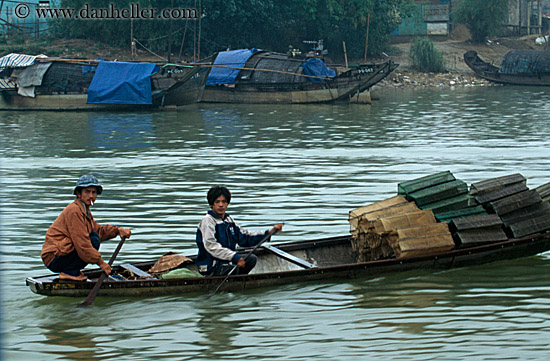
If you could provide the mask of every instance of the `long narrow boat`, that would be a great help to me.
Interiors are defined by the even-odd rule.
[[[259,262],[251,274],[229,276],[220,291],[238,291],[306,281],[313,282],[359,278],[370,278],[381,274],[403,272],[416,269],[427,270],[437,270],[476,265],[502,260],[531,256],[550,250],[550,231],[525,237],[471,247],[403,259],[393,258],[362,262],[357,262],[356,254],[353,250],[350,235],[316,240],[290,242],[276,245],[264,245],[256,250]],[[114,273],[121,277],[110,277],[102,284],[99,295],[127,297],[134,296],[183,295],[191,293],[207,293],[217,288],[225,277],[212,277],[192,276],[183,278],[163,279],[146,272],[155,264],[156,260],[145,262],[121,264],[113,267]],[[101,273],[100,268],[83,272],[89,278],[88,282],[59,281],[58,275],[52,275],[26,278],[26,284],[34,293],[50,296],[62,296],[87,297]],[[191,262],[183,265],[190,272],[196,271],[195,256],[190,256]]]
[[[30,61],[21,65],[8,66],[0,67],[0,110],[120,110],[150,108],[156,108],[171,105],[179,106],[197,102],[202,94],[206,76],[199,77],[200,66],[179,64],[158,64],[154,71],[148,74],[150,85],[149,102],[135,101],[120,102],[116,95],[112,95],[113,101],[107,98],[103,103],[89,103],[89,90],[95,75],[99,61],[95,60],[45,58],[26,56]],[[23,87],[18,84],[18,75],[20,81],[22,76],[30,79],[31,84],[40,84],[35,86]],[[141,92],[141,86],[129,84],[130,92]],[[135,65],[134,63],[110,62],[116,65],[130,64]],[[22,69],[29,69],[28,74],[18,73]],[[118,87],[106,90],[114,93]],[[128,76],[136,77],[135,71]],[[28,93],[22,91],[28,88]],[[17,56],[21,54],[9,54]]]
[[[219,53],[216,57],[202,97],[201,102],[224,103],[245,103],[268,104],[278,103],[289,104],[316,103],[347,102],[372,87],[386,77],[399,66],[392,61],[362,64],[339,73],[325,65],[323,61],[317,58],[297,58],[274,52],[242,49],[240,50]],[[219,74],[219,78],[214,77]]]
[[[475,51],[469,51],[464,54],[465,63],[479,76],[487,80],[503,84],[516,85],[550,86],[550,51],[536,50],[511,50],[504,55],[500,67],[494,65],[481,59]]]

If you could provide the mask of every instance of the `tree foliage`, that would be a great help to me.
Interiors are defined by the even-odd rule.
[[[474,43],[482,43],[490,36],[497,35],[502,25],[507,18],[508,10],[508,0],[486,0],[482,1],[474,0],[464,0],[455,13],[456,21],[463,24],[469,29]]]
[[[52,20],[51,27],[58,37],[84,38],[105,41],[110,45],[129,47],[131,25],[133,30],[133,37],[149,49],[164,54],[170,41],[172,52],[178,54],[181,48],[186,55],[198,53],[199,42],[201,57],[229,48],[258,48],[286,52],[290,45],[303,51],[309,50],[311,46],[302,42],[306,40],[323,40],[331,56],[342,54],[342,42],[345,41],[349,57],[362,57],[365,49],[367,23],[369,25],[368,54],[379,54],[387,48],[389,35],[398,25],[402,16],[410,14],[412,0],[208,0],[118,0],[115,5],[120,9],[129,8],[131,4],[138,4],[143,8],[177,8],[181,9],[200,8],[201,19],[147,20],[131,20],[126,19],[108,20],[74,20],[62,19]],[[60,0],[60,8],[82,8],[90,0]],[[95,0],[89,7],[106,9],[113,0]]]

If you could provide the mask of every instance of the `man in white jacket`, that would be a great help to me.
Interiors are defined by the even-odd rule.
[[[246,258],[236,251],[237,246],[246,247],[252,247],[259,243],[268,233],[282,230],[282,223],[277,224],[269,231],[256,231],[252,232],[240,227],[226,211],[231,199],[231,192],[225,186],[214,186],[207,192],[207,199],[211,208],[201,221],[197,230],[196,239],[198,249],[197,264],[202,275],[227,275],[236,264],[238,266],[236,274],[248,274],[256,264],[257,258],[253,253]]]

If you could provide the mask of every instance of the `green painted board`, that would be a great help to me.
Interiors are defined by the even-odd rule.
[[[445,199],[455,197],[455,196],[468,193],[468,187],[466,183],[460,180],[455,180],[419,190],[408,195],[419,207],[423,208],[423,206],[433,203],[441,201]]]
[[[475,206],[463,208],[462,209],[445,212],[436,214],[435,216],[438,221],[445,221],[450,222],[452,219],[457,218],[467,217],[476,215],[480,215],[487,214],[486,210],[480,205]]]
[[[453,174],[449,171],[445,171],[430,175],[399,183],[398,186],[398,194],[405,195],[427,188],[444,183],[452,181],[456,179]]]
[[[419,208],[424,209],[431,209],[433,212],[435,214],[452,211],[456,211],[465,208],[469,207],[476,204],[475,199],[468,194],[464,193],[454,197],[442,199],[442,200],[424,205]]]

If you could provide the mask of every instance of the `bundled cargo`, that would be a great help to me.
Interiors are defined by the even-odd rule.
[[[459,248],[470,247],[488,243],[504,241],[508,238],[504,232],[502,219],[494,214],[484,214],[486,215],[473,216],[454,219],[450,222],[450,228],[456,243]]]
[[[421,256],[448,251],[454,248],[455,244],[448,227],[447,223],[430,223],[407,228],[398,228],[387,234],[386,237],[395,254],[396,258],[408,258],[416,256]]]
[[[410,202],[405,203],[396,205],[374,211],[364,214],[361,218],[358,225],[357,229],[360,232],[377,231],[376,227],[378,223],[376,221],[381,218],[396,215],[404,214],[420,210],[414,203]]]
[[[350,223],[352,231],[352,243],[357,254],[358,262],[362,262],[394,256],[398,258],[405,258],[418,255],[426,255],[449,250],[454,247],[454,242],[446,223],[437,223],[432,210],[420,210],[415,203],[404,201],[403,197],[399,195],[367,206],[356,209],[350,212]]]
[[[349,211],[349,219],[351,233],[354,233],[358,226],[361,216],[374,211],[393,206],[401,204],[409,203],[403,196],[399,195],[387,199]]]
[[[540,192],[545,193],[545,186],[539,187],[540,191],[535,189],[531,190],[527,187],[525,178],[520,174],[513,174],[507,176],[499,177],[486,180],[472,184],[470,192],[484,207],[489,213],[493,213],[499,216],[502,221],[509,236],[518,238],[524,236],[541,232],[550,229],[550,207],[547,202],[543,202]]]
[[[445,212],[436,214],[436,219],[441,222],[450,222],[456,218],[461,218],[475,216],[484,215],[488,213],[483,206],[479,205],[474,205],[476,206],[471,206],[464,208],[458,210]]]
[[[458,179],[449,171],[445,171],[403,182],[398,184],[398,193],[403,195],[408,201],[413,201],[422,209],[431,209],[436,216],[442,213],[457,211],[470,207],[474,207],[478,205],[474,198],[468,194],[468,187],[466,183]]]
[[[392,252],[387,243],[382,243],[381,237],[374,229],[376,220],[383,217],[420,210],[414,203],[408,202],[403,196],[399,195],[372,204],[355,209],[349,212],[350,229],[352,236],[352,245],[354,250],[358,256],[358,262],[377,259],[390,256]]]
[[[504,198],[523,191],[528,190],[526,183],[526,179],[521,174],[517,173],[515,174],[493,178],[471,184],[470,190],[470,194],[474,196],[477,201],[484,206],[488,203],[499,199]]]
[[[472,247],[489,243],[506,241],[510,237],[521,237],[550,230],[550,183],[541,186],[534,190],[528,190],[525,177],[518,173],[485,180],[473,183],[469,189],[465,182],[458,179],[448,170],[404,182],[398,184],[398,195],[372,204],[349,211],[350,230],[352,234],[352,244],[359,262],[391,257],[403,258],[427,255],[450,250],[454,248]]]
[[[398,184],[398,194],[403,195],[407,200],[412,200],[409,195],[420,190],[441,184],[449,182],[456,180],[453,174],[449,171],[441,172],[426,176],[403,182]]]
[[[534,189],[539,193],[539,194],[544,202],[550,202],[550,182],[545,184],[544,184]]]

